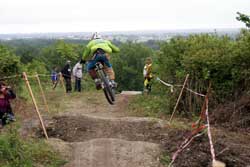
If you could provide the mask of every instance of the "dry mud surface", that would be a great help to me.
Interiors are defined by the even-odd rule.
[[[123,110],[128,102],[128,98],[127,95],[118,95],[116,105],[111,106],[105,101],[91,103],[82,103],[82,101],[74,101],[65,108],[68,111],[58,114],[48,121],[47,126],[48,134],[50,137],[49,143],[56,149],[64,155],[69,162],[64,167],[146,167],[160,167],[160,157],[162,153],[162,147],[159,143],[161,139],[154,138],[162,131],[164,124],[160,119],[146,118],[127,117]]]
[[[64,167],[157,167],[165,166],[159,162],[161,157],[165,153],[171,156],[176,150],[179,145],[185,140],[190,131],[170,126],[166,126],[166,122],[162,120],[153,118],[132,117],[125,111],[130,101],[131,95],[117,95],[117,99],[116,104],[112,106],[107,103],[102,93],[99,93],[88,96],[80,94],[71,98],[70,100],[65,100],[64,104],[63,111],[51,117],[46,117],[46,122],[49,138],[48,143],[62,154],[68,162]],[[250,167],[250,135],[245,132],[247,131],[233,132],[227,129],[218,128],[213,127],[212,132],[216,155],[216,159],[226,163],[227,167]],[[203,135],[192,142],[179,156],[173,166],[176,167],[206,167],[211,166],[210,148],[207,136]],[[39,126],[39,122],[29,121],[26,126],[30,128]]]

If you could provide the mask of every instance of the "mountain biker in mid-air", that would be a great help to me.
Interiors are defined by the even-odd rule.
[[[116,53],[120,51],[121,50],[110,42],[110,41],[102,39],[100,33],[99,35],[96,31],[92,36],[91,40],[86,47],[85,52],[84,50],[83,56],[82,58],[84,62],[87,61],[88,61],[87,65],[87,69],[90,75],[95,82],[96,86],[97,89],[101,89],[101,82],[96,73],[95,69],[95,65],[98,61],[99,62],[103,63],[105,68],[104,69],[106,73],[109,77],[113,86],[116,86],[116,83],[114,82],[115,78],[115,74],[113,70],[112,66],[109,60],[110,60],[110,54],[112,53]]]

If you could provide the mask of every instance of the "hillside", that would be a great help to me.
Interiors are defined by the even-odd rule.
[[[175,120],[170,126],[166,119],[161,119],[150,117],[142,117],[130,109],[128,106],[134,103],[134,96],[128,95],[117,95],[117,101],[114,106],[108,105],[102,92],[85,92],[80,94],[74,94],[63,97],[59,97],[53,93],[48,97],[53,99],[53,103],[60,106],[59,113],[55,113],[45,117],[46,121],[48,134],[50,138],[48,142],[55,150],[59,151],[68,162],[65,167],[92,166],[101,167],[124,166],[145,167],[143,166],[157,167],[167,165],[171,161],[171,156],[177,149],[179,144],[183,142],[190,132],[191,122],[184,119]],[[248,133],[236,132],[232,132],[227,128],[213,127],[212,132],[217,159],[227,164],[228,167],[238,167],[250,165],[249,153],[249,142],[250,137]],[[210,151],[208,139],[206,133],[196,139],[179,155],[173,166],[184,167],[208,166],[211,164]],[[33,134],[43,138],[42,131],[38,132],[33,130],[40,127],[37,118],[32,118],[32,120],[38,123],[24,127],[29,134]],[[26,122],[32,121],[29,119],[23,122],[26,126]]]

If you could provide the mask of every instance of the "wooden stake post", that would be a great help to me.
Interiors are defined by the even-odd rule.
[[[37,73],[36,76],[35,76],[39,85],[40,90],[43,98],[44,103],[46,107],[47,112],[49,112],[49,109],[47,101],[42,87],[39,76]]]
[[[34,96],[29,82],[27,76],[25,72],[23,72],[23,76],[29,92],[31,97],[36,110],[38,116],[43,130],[44,134],[47,140],[48,138],[47,132],[42,119],[41,115],[39,111],[39,108],[38,107]]]
[[[175,113],[180,100],[183,93],[185,87],[188,80],[189,74],[187,74],[185,80],[181,91],[179,95],[178,99],[174,108],[174,110],[169,121],[171,123],[173,117]]]

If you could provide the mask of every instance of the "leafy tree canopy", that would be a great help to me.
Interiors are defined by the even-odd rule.
[[[237,20],[242,22],[246,24],[246,27],[250,28],[250,16],[249,16],[245,14],[243,14],[239,12],[237,12],[238,16],[236,18]]]
[[[16,74],[20,72],[20,58],[15,55],[12,51],[5,46],[1,45],[0,46],[0,75],[1,77],[6,76],[12,75]]]

